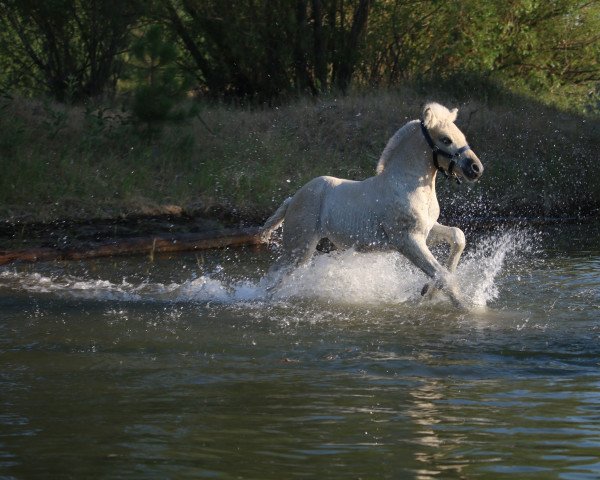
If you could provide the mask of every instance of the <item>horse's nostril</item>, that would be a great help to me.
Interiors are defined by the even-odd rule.
[[[480,172],[480,168],[477,164],[473,163],[471,166],[471,167],[473,171],[473,172],[478,173]]]

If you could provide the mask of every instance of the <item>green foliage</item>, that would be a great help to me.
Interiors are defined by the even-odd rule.
[[[472,91],[473,97],[487,84],[503,85],[517,91],[548,99],[552,102],[581,108],[591,87],[600,82],[600,4],[583,0],[553,0],[549,1],[529,0],[492,0],[484,2],[477,0],[463,0],[459,2],[446,1],[428,2],[380,2],[373,10],[362,61],[355,80],[381,85],[392,85],[405,81],[418,81],[430,84],[442,83],[454,90]]]
[[[170,27],[178,35],[187,68],[195,72],[203,93],[218,98],[235,98],[261,103],[270,103],[295,94],[319,95],[333,88],[347,89],[360,57],[360,47],[368,22],[368,14],[375,2],[371,0],[353,0],[345,2],[330,0],[268,0],[229,2],[214,0],[163,0],[162,4]]]
[[[139,118],[156,119],[173,114],[168,107],[176,85],[168,86],[167,77],[180,80],[185,76],[193,77],[195,92],[208,97],[270,105],[300,95],[322,95],[337,91],[346,92],[352,87],[396,86],[408,82],[434,86],[443,84],[457,91],[482,90],[487,85],[499,85],[571,109],[598,111],[595,92],[600,79],[600,3],[588,0],[407,0],[243,0],[232,2],[217,0],[48,0],[0,0],[0,89],[30,94],[43,93],[65,103],[113,93],[117,85],[129,90],[138,88],[135,110]],[[139,72],[143,69],[160,72],[157,81]],[[133,58],[134,69],[123,61]],[[149,38],[140,39],[140,31]]]
[[[0,158],[6,159],[8,175],[0,176],[0,218],[43,220],[70,217],[93,217],[137,213],[164,213],[169,205],[177,205],[190,214],[204,212],[214,205],[235,210],[251,219],[263,218],[308,180],[322,174],[360,180],[374,174],[376,162],[390,136],[406,121],[420,115],[419,105],[431,97],[406,89],[314,101],[301,101],[274,109],[238,108],[221,105],[205,105],[202,122],[197,118],[178,125],[165,125],[165,133],[150,144],[119,118],[121,113],[112,109],[51,104],[46,109],[41,102],[16,98],[0,101]],[[600,207],[600,185],[594,176],[595,154],[600,137],[599,121],[561,112],[519,96],[494,106],[472,100],[461,106],[458,122],[487,169],[479,183],[459,187],[440,178],[437,184],[445,215],[526,215],[530,216],[586,214]],[[48,125],[56,123],[55,110],[65,115],[54,135],[49,135]],[[441,95],[438,100],[448,105],[457,105]]]
[[[49,100],[45,100],[42,105],[45,113],[42,124],[45,128],[46,134],[49,139],[55,139],[59,133],[67,127],[68,119],[68,115],[64,107],[59,105],[53,105]]]
[[[140,0],[1,0],[0,5],[0,66],[4,68],[2,82],[5,88],[15,88],[28,93],[45,93],[60,101],[72,101],[111,93],[121,69],[120,55],[129,42],[130,29],[140,18],[144,2]]]
[[[370,175],[386,140],[404,120],[418,116],[418,105],[427,100],[462,99],[470,108],[460,116],[487,169],[483,182],[459,194],[468,198],[452,207],[479,205],[484,187],[487,213],[556,214],[600,206],[600,186],[591,172],[598,140],[600,105],[600,3],[587,0],[241,0],[234,2],[215,0],[0,0],[0,91],[21,93],[0,98],[0,155],[9,174],[0,176],[0,214],[4,217],[27,215],[36,220],[59,216],[112,215],[127,212],[155,213],[161,204],[176,203],[184,206],[220,204],[265,214],[312,176],[329,174],[358,180]],[[201,119],[185,97],[191,91],[204,98],[226,100],[228,106],[206,101]],[[127,100],[127,113],[106,101],[117,89]],[[451,185],[439,185],[449,203],[458,196]],[[358,95],[378,86],[380,94]],[[277,103],[278,109],[255,108]],[[311,101],[292,100],[310,95]],[[35,95],[44,100],[22,100]]]
[[[187,86],[186,80],[180,73],[175,62],[177,58],[177,50],[174,43],[165,38],[163,28],[157,24],[148,28],[133,42],[131,50],[131,61],[136,87],[133,93],[132,112],[138,122],[144,125],[146,134],[151,138],[156,135],[165,122],[180,121],[194,112],[177,109],[186,92]]]

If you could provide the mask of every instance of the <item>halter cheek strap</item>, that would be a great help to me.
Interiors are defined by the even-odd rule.
[[[469,145],[466,145],[457,150],[454,154],[447,152],[436,145],[424,124],[422,120],[420,123],[421,129],[425,139],[432,150],[433,159],[433,163],[436,169],[439,171],[448,179],[452,176],[456,179],[457,183],[461,185],[461,180],[453,174],[453,170],[457,162],[456,161],[462,154],[470,149]],[[447,172],[440,166],[438,162],[438,154],[450,159]]]

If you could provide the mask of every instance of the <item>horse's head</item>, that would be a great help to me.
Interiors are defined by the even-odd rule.
[[[433,152],[433,159],[435,166],[450,175],[454,174],[472,182],[477,180],[482,175],[484,168],[478,157],[468,146],[465,136],[454,123],[457,117],[458,109],[449,110],[445,107],[436,103],[429,103],[424,107],[421,124],[422,130],[426,140]]]

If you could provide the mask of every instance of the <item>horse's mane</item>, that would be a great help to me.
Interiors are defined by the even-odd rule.
[[[407,123],[396,132],[389,140],[381,155],[376,168],[376,174],[381,174],[384,170],[388,162],[396,149],[411,132],[411,127],[419,120],[414,120]]]
[[[423,113],[423,123],[427,129],[433,128],[437,124],[445,124],[456,120],[458,109],[449,110],[445,107],[435,102],[429,102],[424,106]],[[401,144],[411,131],[413,126],[420,120],[414,120],[408,122],[391,137],[381,155],[376,168],[376,174],[380,174],[383,172],[397,147]]]

